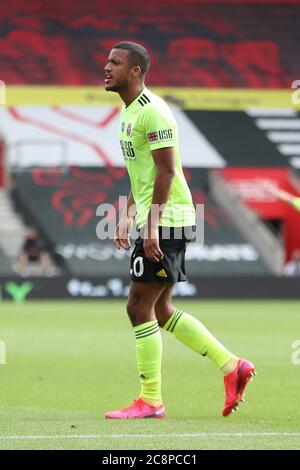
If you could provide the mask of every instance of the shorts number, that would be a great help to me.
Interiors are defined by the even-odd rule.
[[[135,276],[138,277],[142,276],[144,272],[144,269],[143,258],[140,256],[136,258],[133,263],[133,271]]]

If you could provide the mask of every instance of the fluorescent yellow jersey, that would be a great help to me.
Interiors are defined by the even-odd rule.
[[[181,164],[178,141],[178,131],[175,119],[170,109],[163,99],[144,88],[140,95],[127,107],[123,106],[121,110],[119,135],[121,147],[131,184],[131,191],[136,204],[136,224],[140,229],[146,222],[152,201],[153,191],[157,168],[152,157],[152,150],[174,146],[176,159],[175,168],[175,175],[172,182],[168,200],[161,218],[159,225],[167,227],[181,227],[195,225],[195,211],[190,191],[184,176]]]
[[[300,211],[300,197],[295,197],[293,200],[292,205],[293,203],[294,208]]]

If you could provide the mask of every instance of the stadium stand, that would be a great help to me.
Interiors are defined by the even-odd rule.
[[[250,109],[243,111],[196,110],[172,108],[179,125],[183,162],[184,166],[197,166],[209,168],[226,166],[251,167],[299,167],[300,157],[299,130],[300,126],[299,112],[293,109],[269,110],[264,109],[260,110]],[[115,108],[108,108],[99,106],[87,107],[44,107],[28,106],[26,107],[11,107],[6,110],[0,110],[1,131],[6,141],[10,143],[6,151],[6,159],[11,168],[36,165],[47,166],[51,160],[51,166],[75,165],[86,166],[107,165],[111,166],[123,164],[117,140],[115,139],[119,110]]]
[[[245,88],[271,90],[287,88],[300,73],[298,62],[294,60],[300,53],[300,2],[293,0],[222,0],[208,1],[187,0],[183,2],[154,0],[143,5],[136,0],[124,4],[121,0],[112,0],[108,6],[99,0],[63,2],[56,0],[50,2],[12,0],[6,4],[0,3],[0,53],[1,79],[9,85],[94,85],[102,87],[102,72],[109,48],[118,41],[126,39],[141,42],[149,49],[153,61],[146,85],[164,87],[184,87],[191,94],[188,103],[165,88],[181,131],[181,149],[183,164],[191,186],[195,203],[205,203],[205,244],[202,249],[197,245],[190,246],[187,255],[189,272],[195,276],[280,274],[283,262],[282,247],[285,243],[287,259],[300,242],[297,237],[297,215],[278,205],[276,211],[262,211],[267,205],[257,188],[259,176],[275,170],[281,172],[279,179],[283,187],[290,188],[291,172],[300,169],[299,114],[294,108],[255,108],[256,101],[231,97],[230,106],[224,110],[222,96],[218,102],[220,108],[211,106],[210,97],[200,99],[202,109],[189,105],[193,100],[193,89]],[[38,228],[61,267],[61,272],[68,275],[115,276],[128,274],[128,264],[121,261],[129,255],[114,249],[110,241],[97,240],[95,210],[99,204],[109,202],[116,206],[119,194],[128,194],[128,182],[116,136],[119,108],[108,101],[106,106],[96,99],[81,105],[71,102],[34,106],[15,103],[0,110],[1,132],[0,184],[13,183],[12,197],[26,222]],[[279,227],[268,248],[269,256],[264,256],[264,239],[254,234],[260,224],[253,224],[253,233],[248,237],[246,220],[249,209],[266,222],[265,233],[269,222]],[[242,204],[241,212],[227,209],[229,193],[213,188],[208,173],[218,169],[219,188],[226,184],[234,197],[234,208]],[[268,261],[275,247],[279,253],[274,263]],[[7,180],[5,173],[7,167],[13,176]],[[251,175],[251,168],[255,168],[257,177]],[[242,198],[248,192],[251,196]]]
[[[11,276],[15,274],[8,259],[4,253],[0,245],[0,275],[3,276]],[[0,299],[1,297],[1,291],[0,293]]]
[[[8,84],[29,84],[98,85],[101,81],[102,69],[106,59],[106,52],[114,43],[125,38],[143,43],[151,50],[152,66],[149,76],[149,85],[219,87],[280,88],[289,87],[292,81],[299,76],[299,65],[295,58],[300,56],[300,2],[290,0],[282,2],[272,1],[207,1],[187,0],[183,2],[154,0],[145,4],[135,0],[125,3],[120,0],[113,0],[108,5],[100,0],[62,2],[58,0],[47,2],[12,0],[0,4],[1,23],[0,30],[0,66],[3,80]]]
[[[295,154],[295,147],[294,152],[284,154],[281,147],[285,143],[280,141],[280,137],[288,145],[288,138],[293,139],[292,135],[285,134],[289,122],[291,128],[294,122],[299,121],[299,113],[295,112],[289,117],[284,119],[280,116],[274,116],[274,111],[270,110],[269,115],[263,118],[253,115],[253,112],[225,111],[197,111],[187,110],[186,113],[194,123],[214,146],[226,161],[228,166],[247,167],[280,167],[289,165],[289,157]],[[269,120],[269,126],[264,129],[264,122],[266,126]],[[277,136],[273,135],[276,130]]]
[[[13,195],[18,205],[31,221],[47,239],[48,243],[57,254],[65,271],[73,275],[127,275],[128,265],[119,261],[129,256],[127,252],[115,250],[110,240],[96,240],[96,224],[102,220],[99,216],[95,222],[96,207],[101,203],[109,203],[117,207],[119,194],[128,195],[129,187],[127,174],[117,180],[112,178],[106,169],[70,167],[70,173],[52,173],[39,169],[17,175]],[[193,169],[193,171],[185,171],[191,187],[195,204],[205,204],[204,221],[205,244],[203,248],[197,244],[190,245],[188,255],[189,273],[212,275],[221,274],[261,274],[269,272],[262,258],[253,247],[236,229],[227,215],[218,208],[215,201],[208,193],[208,174],[207,170]],[[35,194],[40,194],[37,200]]]

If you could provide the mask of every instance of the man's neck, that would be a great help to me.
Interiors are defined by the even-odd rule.
[[[146,84],[142,83],[133,88],[133,89],[120,92],[119,94],[121,98],[127,107],[139,96],[145,87],[145,85]]]

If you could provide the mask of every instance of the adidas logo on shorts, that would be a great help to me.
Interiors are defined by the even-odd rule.
[[[162,269],[156,273],[156,276],[163,277],[167,277],[167,275],[164,269]]]

